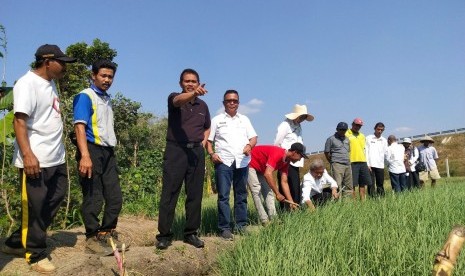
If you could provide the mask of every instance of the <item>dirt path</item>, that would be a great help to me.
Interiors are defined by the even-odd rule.
[[[128,275],[216,275],[215,263],[218,253],[232,247],[233,242],[223,240],[217,237],[201,237],[205,242],[205,249],[197,249],[180,241],[176,241],[165,251],[157,250],[154,246],[156,230],[156,221],[140,218],[124,217],[119,220],[118,231],[125,241],[132,240],[130,248],[125,254]],[[71,230],[50,232],[47,241],[51,254],[52,261],[57,267],[57,271],[52,275],[118,275],[116,263],[114,256],[104,257],[99,257],[86,251],[83,232],[85,230],[81,227]],[[30,271],[29,267],[23,258],[16,258],[0,253],[0,275],[40,275]]]

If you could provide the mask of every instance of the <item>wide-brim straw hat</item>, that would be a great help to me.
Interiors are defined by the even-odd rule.
[[[314,120],[314,116],[308,113],[306,105],[302,105],[296,104],[294,107],[293,112],[285,115],[285,117],[291,120],[294,120],[303,115],[306,115],[306,120],[308,121],[312,121]]]
[[[434,143],[434,141],[430,136],[426,135],[424,136],[426,137],[421,138],[420,141],[421,142],[427,141],[433,143]]]

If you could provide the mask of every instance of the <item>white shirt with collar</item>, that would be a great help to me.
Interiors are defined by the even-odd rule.
[[[257,136],[257,135],[249,119],[244,115],[237,113],[232,117],[225,112],[225,113],[215,116],[211,121],[211,131],[208,140],[214,143],[215,154],[218,154],[225,165],[230,166],[236,161],[236,168],[243,168],[249,165],[250,157],[243,154],[243,149],[248,144],[250,139]]]
[[[384,155],[387,150],[388,146],[387,139],[382,136],[378,137],[377,137],[373,134],[366,136],[366,144],[365,148],[367,160],[367,163],[368,167],[371,167],[384,169]]]
[[[298,142],[303,144],[302,133],[301,125],[293,122],[295,121],[287,119],[281,123],[278,127],[277,132],[274,143],[275,146],[278,146],[287,150],[291,147],[292,144]],[[295,162],[291,162],[290,165],[297,167],[304,167],[304,160],[302,157],[299,161]]]
[[[396,143],[398,142],[393,142],[388,148],[385,154],[385,159],[388,164],[388,168],[389,172],[397,174],[404,173],[406,172],[406,170],[404,162],[405,147],[403,145]]]
[[[322,193],[323,189],[324,188],[329,184],[331,188],[338,188],[337,182],[329,175],[326,169],[325,169],[323,174],[321,178],[320,179],[316,179],[312,176],[310,172],[306,173],[303,178],[302,185],[302,203],[309,201],[312,196],[316,194]]]

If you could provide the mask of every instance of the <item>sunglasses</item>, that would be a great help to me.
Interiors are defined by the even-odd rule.
[[[226,103],[238,104],[239,102],[239,100],[233,99],[226,99],[228,100],[224,100],[223,103],[228,104]]]

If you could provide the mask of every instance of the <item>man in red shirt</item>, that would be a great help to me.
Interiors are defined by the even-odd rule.
[[[254,203],[259,215],[262,225],[266,225],[272,217],[276,216],[275,202],[272,191],[276,195],[276,199],[280,202],[287,200],[293,203],[293,201],[289,191],[289,187],[287,179],[288,168],[289,162],[295,162],[301,159],[302,157],[308,159],[305,153],[306,149],[304,145],[300,143],[295,143],[287,150],[277,146],[263,145],[254,147],[251,152],[251,161],[249,165],[248,185],[251,191]],[[280,193],[273,175],[273,171],[280,171],[281,175],[281,186],[284,195]],[[265,202],[268,213],[265,210],[260,197],[260,192]],[[296,205],[291,204],[291,208],[295,208]]]

